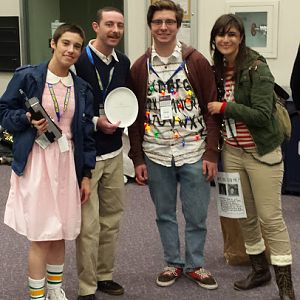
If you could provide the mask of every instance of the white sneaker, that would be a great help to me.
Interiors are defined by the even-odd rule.
[[[66,297],[65,293],[62,288],[56,288],[54,289],[48,289],[48,291],[47,295],[46,300],[69,300]]]

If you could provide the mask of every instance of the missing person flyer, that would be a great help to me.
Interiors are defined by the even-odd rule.
[[[247,216],[244,201],[239,173],[235,173],[219,172],[217,176],[216,182],[217,194],[218,195],[217,200],[217,205],[219,217],[220,216],[231,218],[246,218]]]

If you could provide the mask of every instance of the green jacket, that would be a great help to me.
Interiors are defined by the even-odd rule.
[[[284,137],[279,127],[278,121],[274,116],[274,111],[275,103],[273,89],[274,91],[274,78],[270,71],[265,59],[258,53],[251,49],[249,49],[249,53],[245,62],[235,79],[234,97],[236,102],[228,102],[224,114],[225,118],[233,118],[234,120],[243,122],[248,128],[256,146],[258,154],[263,155],[269,153],[283,143]],[[249,70],[258,59],[262,62],[257,65],[256,69],[251,71]]]

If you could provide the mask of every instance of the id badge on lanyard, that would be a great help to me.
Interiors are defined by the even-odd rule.
[[[172,105],[172,101],[171,94],[169,93],[163,93],[165,94],[159,96],[160,114],[161,120],[170,120],[173,118]],[[173,79],[175,75],[183,69],[186,62],[187,61],[183,61],[177,68],[167,81],[165,82],[161,79],[158,73],[157,73],[148,59],[147,61],[148,75],[149,79],[150,75],[151,70],[164,84],[167,88],[167,83]]]
[[[226,119],[225,121],[226,133],[228,139],[233,138],[231,137],[236,137],[237,135],[236,127],[235,122],[235,120],[231,118],[230,119]]]
[[[160,95],[159,98],[160,114],[161,120],[168,120],[172,119],[173,115],[172,110],[172,105],[171,94],[165,94],[164,96]]]
[[[235,120],[231,118],[225,120],[226,134],[228,139],[233,138],[231,137],[236,137],[237,135]],[[229,95],[226,97],[226,101],[228,102],[232,102],[234,98],[234,86],[235,85],[231,84],[230,91]]]

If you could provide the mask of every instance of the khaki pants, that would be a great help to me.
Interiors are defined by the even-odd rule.
[[[77,267],[79,282],[79,295],[83,295],[94,294],[97,288],[97,281],[104,280],[111,280],[114,266],[116,244],[120,221],[123,211],[122,195],[124,186],[123,171],[123,161],[122,152],[116,157],[102,161],[97,161],[96,166],[92,173],[91,186],[91,195],[89,200],[82,207],[82,218],[81,231],[76,241],[76,247]]]
[[[265,250],[265,245],[262,236],[262,231],[270,248],[271,258],[272,265],[291,265],[292,259],[289,235],[282,215],[281,196],[281,188],[283,173],[283,163],[272,166],[268,166],[254,160],[250,154],[246,154],[242,149],[237,148],[226,145],[222,153],[223,166],[225,172],[239,172],[247,214],[247,218],[239,220],[240,225],[244,240],[247,254],[258,254]],[[259,159],[270,163],[279,161],[281,158],[281,149],[278,147],[277,149],[259,158]],[[252,154],[258,157],[257,151],[251,150]]]

